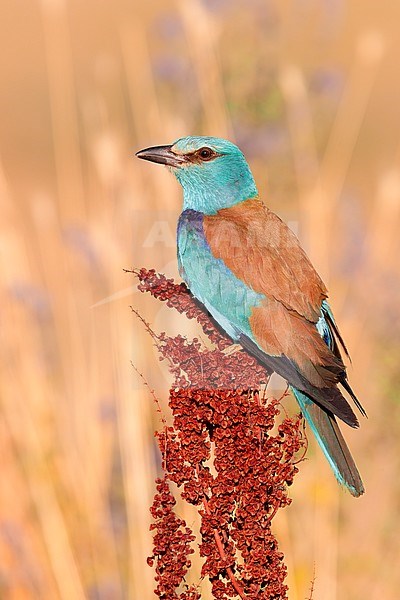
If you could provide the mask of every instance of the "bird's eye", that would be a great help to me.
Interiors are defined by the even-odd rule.
[[[203,147],[205,148],[201,148],[198,152],[198,155],[201,159],[205,161],[209,160],[214,157],[214,153],[210,148],[206,147]]]

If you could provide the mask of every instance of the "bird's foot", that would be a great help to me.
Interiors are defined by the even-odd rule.
[[[225,356],[230,356],[243,349],[241,345],[239,344],[233,344],[226,348],[222,351]]]

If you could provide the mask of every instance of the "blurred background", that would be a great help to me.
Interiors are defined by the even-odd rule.
[[[145,563],[151,549],[149,508],[160,463],[152,434],[160,422],[152,397],[130,362],[143,374],[166,408],[168,377],[159,365],[150,340],[129,308],[133,304],[156,329],[190,333],[192,326],[135,290],[135,281],[122,269],[147,265],[175,276],[175,222],[180,211],[181,191],[167,170],[134,159],[133,152],[150,145],[168,143],[187,134],[220,135],[236,141],[248,157],[263,199],[294,228],[330,289],[332,306],[354,361],[348,374],[369,415],[358,431],[344,431],[364,478],[368,493],[357,501],[340,490],[313,441],[292,489],[293,504],[275,519],[275,531],[286,557],[290,600],[308,599],[313,579],[313,600],[398,599],[400,583],[399,557],[400,447],[399,302],[400,150],[399,3],[395,0],[246,0],[177,0],[172,2],[123,0],[2,0],[0,7],[0,210],[0,457],[0,597],[7,599],[153,599],[153,572]],[[196,526],[196,513],[178,507],[190,525]],[[210,598],[206,583],[202,585],[202,598]],[[194,579],[202,566],[195,564]]]

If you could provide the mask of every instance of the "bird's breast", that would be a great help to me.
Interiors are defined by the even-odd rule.
[[[252,308],[260,304],[264,296],[255,292],[242,281],[235,276],[222,260],[214,256],[206,238],[203,225],[205,215],[193,210],[186,210],[181,215],[178,225],[177,239],[178,253],[178,263],[181,276],[195,297],[204,304],[221,326],[226,330],[228,320],[233,328],[246,332],[249,328],[249,318]]]

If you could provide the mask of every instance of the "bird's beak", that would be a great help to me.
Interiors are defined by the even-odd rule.
[[[173,167],[178,167],[182,166],[185,162],[185,157],[181,155],[173,153],[171,145],[165,145],[163,146],[157,146],[144,149],[136,153],[136,155],[138,158],[165,165]]]

